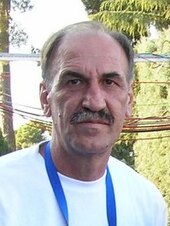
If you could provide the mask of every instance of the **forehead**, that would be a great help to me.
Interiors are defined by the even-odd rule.
[[[87,70],[93,70],[93,69],[102,73],[109,72],[113,70],[121,70],[125,73],[127,72],[128,64],[127,60],[126,55],[120,44],[109,35],[105,33],[93,31],[86,31],[88,32],[73,33],[65,36],[63,40],[56,53],[56,59],[60,59],[60,63],[59,67],[70,67],[69,69],[73,69]]]
[[[120,52],[124,52],[122,48],[118,42],[108,34],[100,31],[83,31],[79,32],[68,34],[65,36],[59,48],[59,51],[66,50],[69,52],[75,52],[77,51],[82,54],[94,54],[92,55],[98,54],[99,50],[100,52],[101,50],[104,55],[107,51],[107,53],[110,54],[110,51],[108,53],[108,50],[117,51],[118,49]]]

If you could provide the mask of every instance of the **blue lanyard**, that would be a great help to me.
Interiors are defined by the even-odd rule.
[[[61,184],[60,179],[58,175],[57,170],[53,162],[50,149],[50,143],[49,141],[46,145],[45,150],[45,156],[44,154],[46,168],[49,179],[51,184],[57,201],[62,214],[63,214],[63,216],[67,226],[69,226],[69,219],[67,203],[65,195]],[[108,225],[111,226],[115,226],[117,225],[116,212],[116,206],[115,199],[114,190],[110,173],[109,169],[107,166],[106,183],[106,193],[107,207],[107,211]]]

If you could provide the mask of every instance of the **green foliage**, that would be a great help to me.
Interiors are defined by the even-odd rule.
[[[20,47],[21,45],[25,45],[27,41],[28,37],[27,33],[22,29],[20,28],[18,24],[14,23],[16,22],[12,20],[14,19],[9,18],[9,36],[10,34],[9,38],[10,44],[14,45],[12,46]],[[11,8],[15,11],[19,11],[17,12],[23,13],[27,11],[32,9],[33,7],[32,3],[31,5],[31,0],[11,0]]]
[[[162,131],[160,132],[153,132],[146,135],[147,134],[140,134],[138,135],[138,139],[142,139],[136,142],[134,146],[136,159],[135,157],[135,167],[137,171],[146,177],[154,183],[159,189],[163,195],[167,204],[168,204],[169,213],[168,215],[170,216],[170,162],[170,146],[169,142],[170,136],[170,132],[168,131]],[[170,218],[169,219],[169,223],[168,225],[170,226]]]
[[[116,29],[126,34],[134,40],[139,40],[141,36],[148,36],[149,32],[148,28],[153,25],[158,29],[167,28],[170,23],[170,5],[169,0],[111,0],[95,1],[93,0],[82,0],[86,7],[89,14],[90,19],[100,21],[107,25],[112,31]],[[98,4],[95,3],[98,2]]]
[[[98,13],[100,9],[100,6],[103,1],[104,0],[82,0],[82,1],[85,6],[85,10],[89,13],[87,14],[91,14]]]
[[[111,155],[116,158],[120,160],[128,165],[133,168],[134,168],[134,154],[133,145],[123,141],[120,142],[115,144],[113,148],[112,147],[112,151]]]
[[[0,156],[1,156],[10,152],[9,149],[7,142],[3,136],[1,130],[0,131]]]
[[[168,95],[168,91],[167,86],[160,86],[160,97],[164,99],[167,99]]]
[[[43,136],[44,128],[40,124],[32,122],[30,122],[22,126],[17,130],[16,135],[16,143],[17,149],[20,149],[25,148],[40,142],[41,141],[45,139]]]
[[[165,131],[161,131],[145,133],[139,133],[136,138],[137,140],[134,145],[135,157],[135,166],[136,170],[148,178],[153,181],[160,190],[164,197],[168,205],[169,213],[169,226],[170,226],[170,158],[170,130]],[[159,119],[157,122],[161,124],[169,123],[170,107],[170,87],[169,83],[170,75],[170,62],[158,62],[156,63],[137,63],[137,69],[138,77],[139,81],[142,81],[146,83],[140,83],[140,89],[136,97],[136,106],[138,113],[139,117],[162,117],[167,118],[167,120]],[[159,33],[159,38],[152,40],[148,38],[142,38],[140,42],[136,46],[136,52],[151,52],[155,54],[161,54],[165,55],[170,53],[170,44],[169,40],[170,34],[170,28]]]
[[[26,10],[31,10],[33,7],[32,3],[31,5],[31,0],[12,0],[13,7],[14,11],[18,11],[22,13],[28,11]]]
[[[120,160],[130,166],[130,167],[134,168],[135,160],[134,150],[133,147],[136,135],[137,134],[132,134],[122,133],[119,139],[114,146],[113,146],[111,155],[116,158]]]
[[[139,113],[139,117],[143,117],[169,115],[170,113],[169,101],[170,95],[170,87],[168,82],[170,78],[170,62],[163,62],[151,63],[145,62],[147,63],[138,63],[136,66],[136,70],[138,78],[140,81],[140,90],[137,95],[135,99],[136,99],[137,104],[136,108]],[[158,40],[151,40],[147,38],[142,38],[140,42],[136,46],[137,53],[142,51],[146,53],[150,52],[154,49],[155,51],[151,53],[157,54],[161,53],[165,55],[170,52],[170,42],[168,41],[170,36],[170,29],[161,32]],[[154,43],[154,48],[153,47]],[[166,49],[165,47],[166,44]]]
[[[21,45],[25,45],[27,41],[28,37],[28,36],[25,31],[21,29],[14,21],[10,21],[9,34],[10,34],[9,39],[10,44],[13,46],[20,47]]]
[[[28,10],[30,10],[34,7],[31,4],[31,0],[0,0],[0,46],[0,51],[4,52],[8,52],[9,42],[14,46],[18,46],[18,47],[26,43],[26,42],[28,38],[27,34],[14,22],[10,15],[10,12],[12,8],[14,11],[18,11],[17,10],[22,13]]]

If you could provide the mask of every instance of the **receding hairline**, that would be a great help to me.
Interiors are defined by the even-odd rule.
[[[41,54],[41,59],[42,75],[43,79],[47,80],[50,79],[48,74],[50,66],[51,55],[53,51],[57,51],[59,47],[65,38],[70,37],[68,36],[72,34],[76,35],[77,34],[90,32],[95,33],[101,33],[105,34],[109,36],[119,44],[125,53],[128,63],[129,67],[128,80],[131,80],[133,77],[133,52],[130,41],[129,41],[127,37],[121,33],[116,31],[111,31],[105,27],[102,23],[94,21],[83,21],[85,22],[81,22],[69,25],[58,31],[49,37],[45,43],[42,49]]]

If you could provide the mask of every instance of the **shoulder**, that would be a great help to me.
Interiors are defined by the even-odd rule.
[[[4,167],[8,165],[19,164],[17,163],[21,162],[25,160],[28,161],[38,156],[39,158],[40,156],[39,149],[41,145],[49,141],[47,140],[48,141],[44,141],[30,147],[15,151],[7,154],[0,157],[0,168]]]
[[[118,210],[122,211],[122,209],[126,209],[126,211],[129,215],[133,214],[136,218],[141,218],[144,223],[140,225],[153,225],[155,226],[166,225],[167,215],[167,206],[161,193],[158,189],[153,183],[130,167],[124,163],[112,157],[110,157],[108,165],[109,165],[110,173],[111,174],[114,187]]]
[[[19,162],[25,159],[26,158],[30,158],[32,156],[36,155],[37,152],[38,154],[38,145],[34,146],[20,150],[15,151],[0,157],[0,168],[2,168],[6,166],[14,165]]]
[[[24,187],[29,185],[30,186],[35,185],[35,183],[39,183],[38,179],[43,177],[45,175],[45,167],[44,160],[40,153],[39,152],[39,145],[41,144],[37,144],[37,145],[21,150],[16,151],[6,155],[0,157],[0,184],[3,186],[0,186],[0,195],[2,198],[2,194],[6,192],[4,188],[8,188],[11,192],[15,190],[15,191],[24,190]]]
[[[22,171],[22,174],[24,170],[28,172],[32,170],[33,167],[35,170],[39,168],[38,167],[44,163],[43,159],[39,152],[39,148],[41,144],[41,143],[30,147],[10,153],[0,157],[0,178],[4,177],[5,176],[10,178],[11,177],[15,175],[16,177],[18,172],[19,172],[20,176]]]
[[[109,162],[109,167],[111,175],[112,175],[113,181],[115,181],[115,187],[116,185],[119,190],[127,191],[128,195],[140,200],[143,199],[144,202],[145,200],[148,205],[150,199],[155,205],[158,201],[158,203],[162,203],[164,206],[164,200],[161,193],[160,192],[153,182],[152,182],[146,178],[124,163],[112,157],[110,157]]]
[[[115,188],[116,188],[120,191],[125,192],[130,197],[135,197],[139,202],[139,200],[144,203],[145,202],[149,205],[154,204],[156,207],[157,205],[164,206],[165,202],[163,198],[161,193],[154,183],[153,183],[149,180],[124,163],[112,157],[110,157],[109,162],[109,167],[112,178],[115,183]]]
[[[130,167],[124,163],[112,157],[110,157],[109,162],[109,166],[110,172],[115,181],[122,181],[122,183],[125,183],[131,187],[131,189],[136,189],[137,187],[142,190],[146,188],[147,189],[154,191],[158,191],[158,190],[154,184],[146,178]]]

